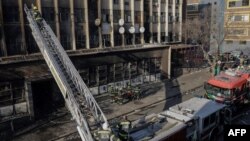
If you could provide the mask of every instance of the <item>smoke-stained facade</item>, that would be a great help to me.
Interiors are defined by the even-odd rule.
[[[181,43],[182,19],[182,0],[36,0],[35,3],[43,17],[50,26],[71,58],[73,62],[86,84],[94,95],[106,93],[109,86],[124,87],[129,83],[133,85],[138,85],[150,82],[159,81],[163,75],[169,78],[170,74],[170,62],[171,52],[170,45]],[[12,121],[12,117],[19,119],[23,118],[27,120],[39,117],[43,114],[49,113],[52,108],[61,105],[60,101],[62,98],[58,89],[46,65],[32,36],[23,8],[26,3],[30,8],[33,0],[0,0],[0,117],[4,117],[2,121],[4,125],[0,124],[0,132],[6,129],[5,127],[10,126],[8,123]],[[47,111],[43,109],[51,109]]]

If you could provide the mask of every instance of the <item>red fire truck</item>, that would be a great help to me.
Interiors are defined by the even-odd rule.
[[[242,104],[248,100],[249,94],[249,85],[250,71],[244,70],[238,70],[231,69],[224,71],[219,74],[218,75],[211,78],[206,82],[204,86],[206,91],[205,97],[209,99],[214,100],[218,102],[227,104],[228,105],[234,105]]]

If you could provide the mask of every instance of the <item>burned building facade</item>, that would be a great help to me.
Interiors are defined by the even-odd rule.
[[[181,42],[182,18],[182,0],[36,0],[34,4],[32,0],[0,0],[0,124],[0,130],[7,129],[5,128],[11,126],[10,130],[16,130],[19,122],[24,121],[31,121],[42,117],[50,113],[55,109],[63,104],[63,100],[48,68],[45,63],[33,38],[23,9],[25,3],[29,8],[33,4],[37,6],[46,22],[49,24],[64,48],[67,52],[83,79],[90,89],[93,95],[99,95],[107,92],[109,86],[123,87],[129,84],[136,85],[158,81],[163,77],[170,77],[170,69],[171,47]]]

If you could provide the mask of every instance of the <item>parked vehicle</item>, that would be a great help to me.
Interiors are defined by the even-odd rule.
[[[228,105],[234,105],[243,104],[247,99],[248,101],[249,89],[249,85],[250,71],[248,71],[244,69],[240,70],[234,69],[230,69],[225,71],[224,71],[219,74],[218,75],[211,78],[205,83],[204,87],[206,91],[205,97],[209,99],[214,100],[218,102],[227,104]]]

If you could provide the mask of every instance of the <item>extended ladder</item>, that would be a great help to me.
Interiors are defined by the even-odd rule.
[[[54,33],[44,20],[42,22],[42,28],[38,26],[38,25],[34,18],[32,11],[31,12],[25,4],[24,9],[27,15],[27,20],[28,18],[30,28],[31,28],[33,36],[47,64],[52,74],[64,97],[67,106],[73,117],[76,121],[78,131],[83,141],[92,141],[94,140],[90,131],[89,123],[102,126],[108,127],[108,123],[106,118],[96,101],[74,66],[60,43],[56,37]],[[93,120],[90,119],[94,119],[94,124]]]

